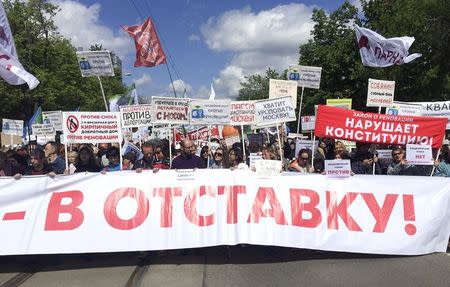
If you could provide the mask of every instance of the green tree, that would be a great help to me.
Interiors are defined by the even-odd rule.
[[[40,82],[37,88],[29,91],[27,85],[12,86],[0,80],[0,117],[26,120],[30,118],[37,106],[41,105],[43,110],[63,110],[70,111],[81,105],[82,110],[104,110],[104,105],[97,78],[83,78],[80,73],[75,48],[71,45],[69,40],[58,34],[53,18],[59,11],[57,6],[42,0],[30,0],[26,2],[15,0],[7,0],[3,3],[12,30],[19,58],[25,69],[37,77]],[[105,77],[103,84],[107,96],[124,92],[125,88],[121,81],[121,77]]]
[[[241,82],[241,88],[240,88],[237,100],[243,101],[246,100],[256,100],[268,98],[269,92],[269,79],[286,79],[286,72],[281,76],[275,69],[270,68],[265,72],[265,76],[260,75],[258,74],[246,76],[244,82]]]

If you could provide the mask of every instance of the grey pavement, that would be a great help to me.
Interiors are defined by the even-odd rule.
[[[138,252],[91,254],[12,256],[0,256],[0,287],[26,286],[48,287],[57,286],[82,287],[95,286],[182,286],[186,287],[209,286],[379,286],[450,286],[450,253],[439,253],[421,256],[390,256],[317,251],[311,250],[263,246],[247,246],[228,247],[222,246],[198,249],[168,251],[164,252]]]

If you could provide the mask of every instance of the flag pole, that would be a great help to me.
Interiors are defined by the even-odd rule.
[[[175,97],[176,99],[177,97],[176,91],[173,83],[173,81],[172,76],[170,70],[168,66],[167,61],[165,62],[166,66],[168,72],[172,87]]]
[[[169,167],[172,168],[172,129],[171,124],[168,125],[169,131]]]
[[[303,99],[304,91],[304,87],[302,86],[301,96],[300,100],[300,104],[299,109],[298,116],[297,133],[298,134],[300,130],[301,113]]]
[[[103,87],[100,76],[97,75],[97,76],[100,86],[103,98],[105,106],[106,113],[107,112],[109,111],[105,95]]]
[[[432,170],[430,176],[431,177],[432,177],[436,167],[435,162],[436,161],[438,160],[441,150],[441,148],[439,148],[437,152],[436,157],[434,160]]]

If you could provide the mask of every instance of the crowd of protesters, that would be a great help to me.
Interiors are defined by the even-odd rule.
[[[0,152],[0,176],[13,176],[18,180],[23,175],[46,175],[53,177],[59,174],[68,174],[84,172],[112,172],[122,170],[134,170],[138,172],[145,170],[151,170],[155,172],[161,169],[194,169],[198,168],[221,169],[251,169],[250,155],[259,155],[261,159],[272,160],[280,160],[282,164],[282,171],[304,173],[324,173],[325,160],[340,159],[350,159],[352,172],[356,174],[376,174],[430,176],[443,176],[450,177],[450,160],[449,139],[445,139],[439,155],[433,165],[413,165],[407,163],[405,148],[401,146],[382,146],[374,144],[359,143],[350,151],[341,140],[320,139],[313,153],[311,149],[303,148],[296,153],[296,146],[295,139],[288,138],[280,149],[276,138],[263,144],[237,142],[228,148],[223,140],[211,139],[213,145],[198,147],[194,141],[185,139],[174,145],[169,146],[169,140],[150,140],[136,145],[140,152],[132,151],[122,155],[122,162],[120,158],[121,154],[119,144],[70,144],[67,149],[68,168],[66,168],[64,146],[53,141],[46,143],[43,147],[35,142],[31,142],[27,145],[11,149],[4,147]],[[390,149],[392,157],[389,162],[379,160],[377,149]]]

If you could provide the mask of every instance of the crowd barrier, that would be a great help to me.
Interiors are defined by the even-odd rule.
[[[52,178],[46,176],[34,177],[25,177],[19,180],[5,177],[0,178],[0,232],[1,236],[0,255],[107,252],[172,249],[241,244],[269,245],[324,250],[379,254],[415,255],[436,252],[445,252],[450,235],[450,181],[445,178],[436,178],[389,176],[355,176],[345,179],[332,179],[322,175],[306,175],[287,173],[268,178],[258,178],[252,171],[228,170],[162,170],[155,174],[150,171],[139,173],[132,171],[111,172],[106,174],[90,173]]]

